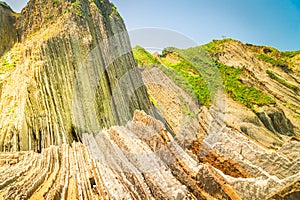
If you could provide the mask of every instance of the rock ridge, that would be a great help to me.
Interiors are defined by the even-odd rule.
[[[136,63],[132,54],[129,39],[124,23],[114,6],[108,1],[67,0],[42,2],[35,0],[31,0],[22,11],[17,22],[19,43],[15,44],[8,54],[3,55],[2,59],[7,61],[10,65],[3,70],[2,86],[0,104],[1,117],[0,128],[0,150],[4,151],[21,150],[33,150],[38,151],[51,145],[58,145],[81,140],[81,134],[85,132],[96,133],[103,128],[124,124],[131,119],[135,109],[142,109],[148,112],[151,106],[140,72],[136,68]]]

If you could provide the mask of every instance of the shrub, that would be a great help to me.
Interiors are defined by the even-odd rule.
[[[16,66],[15,62],[9,62],[7,59],[3,58],[0,60],[0,74],[3,74],[9,71],[10,71],[15,68],[15,64]]]
[[[253,105],[265,105],[269,104],[274,103],[274,100],[258,89],[254,87],[246,85],[239,81],[240,77],[244,72],[242,69],[232,67],[216,62],[216,64],[221,74],[226,92],[235,100],[240,102],[249,108],[254,109]]]
[[[51,20],[52,20],[54,16],[53,15],[49,15],[45,17],[46,19]]]
[[[279,77],[269,70],[266,71],[266,72],[269,76],[271,78],[274,80],[275,80],[285,86],[295,91],[296,92],[300,89],[296,86],[290,83],[289,83],[283,79]]]

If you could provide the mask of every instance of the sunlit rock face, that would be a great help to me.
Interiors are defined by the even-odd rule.
[[[229,39],[208,44],[208,52],[202,52],[203,46],[175,52],[167,51],[166,56],[145,54],[143,61],[150,59],[155,64],[137,70],[124,24],[115,7],[106,0],[89,1],[85,0],[57,0],[44,2],[31,0],[18,16],[5,4],[0,1],[0,30],[1,34],[0,73],[0,151],[0,180],[0,199],[198,199],[299,199],[300,186],[299,91],[299,52],[280,52],[271,48],[248,45]],[[204,86],[200,89],[199,69],[209,69],[209,77],[217,77],[213,74],[220,69],[219,84],[230,83],[231,88],[212,93],[218,97],[206,104],[196,99],[194,95],[206,90]],[[267,96],[272,99],[263,103],[252,104],[246,89],[260,95],[263,99]],[[221,68],[210,70],[217,61],[227,66],[225,72]],[[188,81],[198,80],[191,88],[184,84]],[[239,99],[232,94],[242,94],[243,98]],[[178,68],[174,67],[180,61],[182,65]],[[261,58],[271,57],[266,61]]]
[[[57,145],[74,141],[79,141],[83,132],[96,133],[103,128],[123,124],[130,120],[135,109],[149,110],[150,104],[140,73],[136,69],[135,61],[132,54],[127,32],[122,19],[113,5],[106,0],[89,2],[85,0],[71,1],[51,1],[43,2],[31,0],[22,11],[17,22],[17,30],[13,36],[18,36],[19,43],[17,43],[3,56],[1,61],[9,63],[1,70],[0,128],[0,150],[4,151],[21,150],[33,150],[38,151],[50,145]],[[5,29],[13,28],[12,22],[6,21],[10,26]],[[1,5],[1,9],[5,9],[7,13],[12,12]],[[13,43],[6,42],[7,46]]]
[[[157,53],[152,55],[141,47],[134,48],[134,54],[142,70],[142,75],[152,101],[165,118],[165,124],[170,125],[176,140],[197,162],[201,167],[196,177],[199,185],[209,194],[217,199],[299,199],[299,153],[300,148],[299,113],[299,58],[300,52],[281,52],[273,48],[244,44],[231,38],[219,41],[214,41],[206,45],[183,50],[174,48],[166,48],[161,55]],[[201,90],[197,90],[197,84],[201,84],[201,80],[194,84],[198,77],[202,76],[201,70],[209,69],[218,67],[224,89],[223,96],[217,94],[215,98],[223,103],[221,109],[216,110],[213,100],[211,105],[199,105],[191,93],[190,88],[195,94],[206,95]],[[251,95],[251,89],[256,95],[260,91],[270,98],[270,102],[257,103],[252,101],[255,96]],[[210,178],[221,182],[206,182]],[[238,77],[231,76],[236,72],[241,73]],[[191,84],[192,88],[187,87],[186,81]],[[218,171],[208,173],[210,169]],[[253,102],[252,107],[246,104]],[[261,94],[259,101],[264,98]],[[264,53],[266,48],[270,50]]]
[[[18,14],[14,13],[9,6],[5,3],[1,1],[0,2],[0,39],[1,43],[0,48],[0,56],[2,56],[5,52],[9,50],[17,40],[17,34],[16,23],[18,16]]]
[[[87,133],[82,136],[83,143],[72,143],[72,145],[53,146],[43,149],[40,154],[30,151],[0,154],[0,199],[55,199],[59,198],[70,199],[198,199],[297,199],[299,194],[299,155],[285,154],[291,149],[299,148],[299,142],[295,140],[277,152],[270,152],[244,136],[236,130],[227,128],[222,131],[218,138],[218,144],[213,148],[208,144],[200,139],[193,142],[189,151],[185,151],[165,128],[161,122],[148,115],[143,111],[136,110],[133,119],[123,126],[115,126],[109,129],[104,129],[98,134],[91,134]]]

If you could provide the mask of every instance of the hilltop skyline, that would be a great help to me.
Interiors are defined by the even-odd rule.
[[[156,0],[150,1],[130,0],[125,2],[120,0],[112,0],[118,9],[126,24],[128,31],[145,28],[152,27],[176,31],[200,44],[207,43],[214,39],[220,39],[225,36],[231,38],[239,40],[245,43],[250,43],[258,45],[263,45],[272,46],[283,51],[300,50],[300,1],[296,0],[287,0],[283,1],[277,0],[255,0],[249,1],[227,0],[214,0],[210,1],[198,0],[191,0],[187,3],[182,1],[174,0],[170,0],[160,1]],[[19,2],[12,0],[5,0],[17,13],[26,5],[27,1]]]

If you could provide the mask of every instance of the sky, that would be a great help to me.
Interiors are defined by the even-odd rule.
[[[186,38],[185,44],[193,46],[207,43],[214,39],[220,39],[225,36],[231,38],[247,43],[272,46],[283,51],[290,50],[300,50],[300,0],[184,0],[110,0],[115,4],[124,20],[131,37],[139,37],[144,34],[143,42],[148,39],[150,41],[155,40],[152,46],[161,41],[168,40],[177,39],[179,47],[181,46],[179,37]],[[22,7],[24,7],[27,1],[11,0],[5,0],[15,11],[19,12]],[[164,39],[153,38],[155,34],[155,38],[163,35]],[[168,43],[162,45],[168,45]]]

